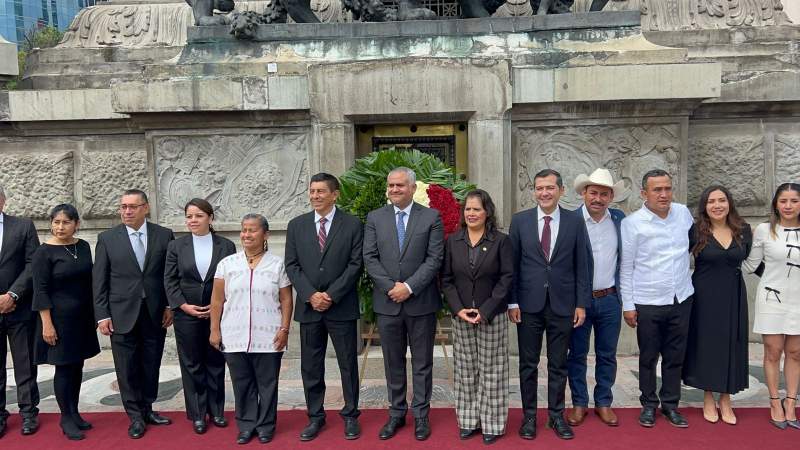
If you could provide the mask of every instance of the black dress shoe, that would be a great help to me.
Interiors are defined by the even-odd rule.
[[[136,420],[132,422],[129,427],[128,432],[129,437],[133,439],[138,439],[142,438],[145,433],[145,426],[144,422]]]
[[[4,435],[6,431],[7,425],[5,420],[0,420],[0,439]]]
[[[198,434],[204,434],[207,430],[207,425],[205,421],[203,420],[195,420],[197,421],[193,421],[193,428],[195,433]]]
[[[79,429],[77,425],[71,417],[62,418],[61,422],[62,434],[69,440],[83,440],[85,437],[84,433]]]
[[[264,444],[271,442],[273,439],[273,433],[271,432],[263,431],[259,431],[257,432],[259,443]]]
[[[687,428],[688,424],[687,420],[675,409],[662,409],[661,411],[663,416],[674,426],[680,428]]]
[[[38,417],[27,417],[23,419],[21,430],[22,435],[30,435],[35,434],[39,427]]]
[[[415,439],[419,441],[424,441],[430,436],[431,432],[429,421],[428,417],[415,418]]]
[[[73,416],[73,420],[78,428],[80,430],[84,431],[89,430],[93,428],[92,424],[82,418],[79,414],[75,413]]]
[[[350,440],[354,440],[359,438],[361,433],[361,428],[357,418],[344,418],[344,431],[345,439]]]
[[[639,423],[641,426],[651,428],[655,426],[656,415],[655,417],[656,410],[654,407],[648,406],[643,407],[639,417]]]
[[[144,416],[145,423],[155,425],[168,425],[172,423],[170,419],[159,414],[153,411],[151,411]]]
[[[478,429],[460,429],[459,432],[459,438],[462,440],[466,440],[472,437],[478,433]]]
[[[253,431],[240,431],[237,436],[236,441],[237,444],[245,444],[249,443],[253,436]]]
[[[316,420],[311,420],[305,428],[301,431],[300,436],[300,441],[310,441],[316,438],[322,428],[325,424],[325,419],[318,419]]]
[[[553,429],[558,438],[566,440],[574,439],[574,433],[571,427],[564,418],[561,414],[560,414],[549,417],[547,427]]]
[[[227,427],[228,423],[224,416],[216,416],[211,418],[211,422],[214,426],[222,428]]]
[[[390,417],[386,423],[381,429],[379,433],[379,439],[383,440],[387,440],[391,438],[396,434],[397,430],[405,425],[405,417]]]
[[[494,443],[499,439],[500,435],[487,434],[483,434],[483,443],[487,445],[489,445]]]
[[[527,417],[523,419],[523,422],[519,430],[519,436],[524,439],[528,440],[532,440],[536,438],[536,417]]]

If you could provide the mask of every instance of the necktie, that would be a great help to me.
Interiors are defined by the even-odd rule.
[[[329,219],[324,217],[319,220],[319,226],[318,239],[320,251],[324,249],[327,237],[327,234],[325,229],[325,225]]]
[[[405,227],[404,218],[406,214],[404,211],[398,211],[397,214],[397,231],[399,247],[402,251],[405,237]]]
[[[137,231],[133,233],[135,237],[134,242],[133,249],[138,263],[141,271],[144,267],[145,257],[146,250],[142,238],[143,232]]]
[[[546,259],[549,260],[550,258],[551,234],[550,222],[553,218],[549,216],[544,216],[544,222],[545,222],[543,227],[541,239],[540,239],[542,250],[544,253]]]

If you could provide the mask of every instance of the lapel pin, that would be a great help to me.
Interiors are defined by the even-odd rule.
[[[486,249],[488,248],[484,247],[482,249],[484,252],[488,250]]]

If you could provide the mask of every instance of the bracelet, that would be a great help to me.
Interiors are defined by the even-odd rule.
[[[290,329],[285,327],[281,327],[280,326],[279,331],[284,331],[288,334],[290,330],[288,330]]]

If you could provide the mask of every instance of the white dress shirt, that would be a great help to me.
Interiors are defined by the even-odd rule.
[[[334,216],[336,211],[335,205],[330,212],[325,216],[323,216],[328,220],[325,224],[325,228],[326,236],[329,234],[332,222]],[[320,221],[323,217],[321,216],[315,211],[314,214],[316,230],[318,236],[320,229]]]
[[[141,227],[137,230],[130,227],[126,225],[126,229],[132,246],[135,248],[137,237],[133,234],[138,231],[142,233],[141,238],[146,252],[147,249],[147,221],[145,220]]]
[[[645,206],[624,219],[621,226],[622,250],[620,273],[620,287],[624,311],[635,311],[635,305],[671,305],[676,298],[681,303],[694,293],[690,272],[690,260],[688,232],[693,223],[692,215],[685,205],[672,203],[667,218],[663,220]]]
[[[211,263],[213,252],[213,236],[210,232],[202,236],[192,235],[194,255],[196,267],[202,279],[205,279],[208,273]]]
[[[285,271],[283,259],[268,252],[264,254],[256,267],[251,270],[244,251],[222,258],[216,269],[215,278],[224,280],[225,301],[220,325],[222,342],[224,346],[224,352],[271,353],[282,352],[274,349],[273,339],[281,327],[281,307],[279,295],[279,289],[292,285]]]
[[[618,241],[616,229],[609,211],[606,209],[605,214],[599,222],[594,221],[585,206],[582,209],[592,249],[593,263],[594,268],[592,290],[602,290],[615,286],[616,282],[615,277],[617,265],[618,251]]]
[[[2,244],[4,228],[4,215],[1,211],[0,214],[0,255],[2,255]]]

